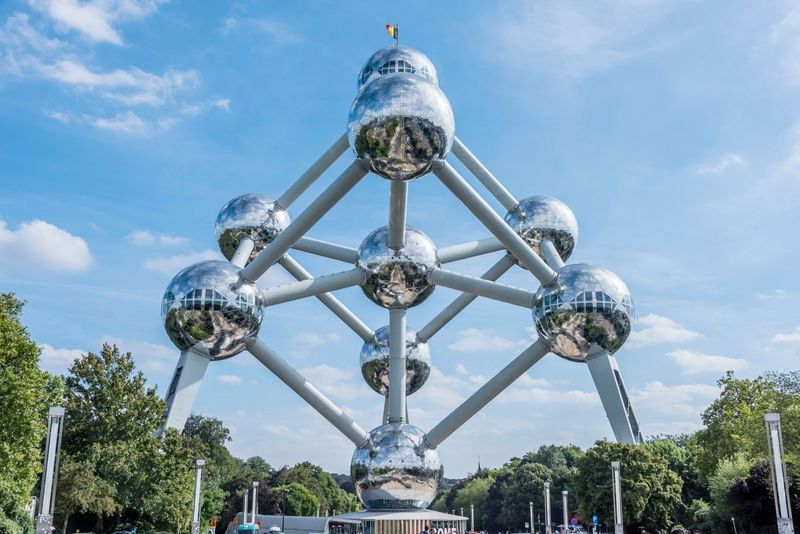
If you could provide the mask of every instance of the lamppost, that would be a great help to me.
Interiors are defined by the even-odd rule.
[[[550,483],[545,481],[544,486],[545,512],[545,534],[552,534],[551,512],[550,495]]]
[[[285,532],[285,517],[286,499],[290,490],[287,487],[280,491],[283,495],[281,500],[282,504],[282,518],[281,533]]]
[[[529,504],[530,524],[530,530],[531,534],[535,533],[534,532],[534,525],[533,506],[533,502],[529,500]]]
[[[562,490],[563,517],[563,524],[566,532],[569,522],[568,513],[568,490]]]
[[[463,518],[464,512],[464,508],[462,507],[460,507],[460,516],[462,516]]]
[[[256,523],[257,519],[257,494],[259,483],[258,481],[254,481],[252,484],[253,491],[251,508],[252,512],[251,514],[253,523]]]
[[[612,461],[611,463],[613,484],[613,490],[614,526],[614,534],[623,534],[623,523],[621,497],[621,486],[620,465],[620,461]]]
[[[774,413],[768,413],[764,415],[769,453],[777,520],[778,534],[794,534],[790,502],[788,496],[788,481],[783,454],[782,434],[780,420],[780,414]]]
[[[65,411],[63,407],[50,407],[49,412],[48,433],[45,448],[46,453],[42,479],[40,498],[40,510],[37,520],[36,534],[51,534],[53,506],[55,499],[59,458],[63,427],[63,419]]]
[[[200,503],[201,489],[202,471],[205,464],[205,460],[199,459],[196,462],[196,471],[195,488],[192,519],[191,534],[199,534],[200,530]]]
[[[735,518],[733,517],[731,517],[732,524],[733,526],[734,534],[738,534],[737,531],[735,522]]]
[[[470,527],[471,532],[475,532],[474,517],[474,505],[470,503],[470,523],[471,529]]]

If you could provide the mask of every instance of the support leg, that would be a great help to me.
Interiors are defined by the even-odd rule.
[[[263,306],[270,306],[334,291],[345,288],[363,284],[366,280],[366,274],[360,268],[350,270],[309,279],[265,289],[261,293]]]
[[[406,309],[391,309],[390,314],[390,329],[389,346],[390,350],[389,365],[389,414],[388,421],[392,423],[406,423]]]
[[[390,192],[388,246],[395,251],[399,251],[404,245],[406,224],[408,187],[408,182],[396,181],[392,181],[390,185]]]
[[[535,293],[519,288],[453,272],[435,268],[428,275],[430,281],[442,286],[470,293],[530,309],[532,308]]]
[[[209,363],[209,358],[191,349],[182,352],[179,359],[165,398],[166,410],[160,434],[167,428],[174,428],[181,432],[191,412],[193,404],[198,393]]]
[[[286,209],[321,176],[322,173],[326,170],[346,151],[348,144],[347,133],[341,135],[329,149],[313,164],[276,202],[281,208]]]
[[[503,206],[507,210],[512,210],[518,205],[518,201],[503,185],[468,149],[456,136],[452,149],[452,152],[470,171],[492,194]]]
[[[638,444],[642,442],[642,437],[637,419],[629,398],[615,357],[606,351],[586,361],[590,372],[617,441],[623,443]]]

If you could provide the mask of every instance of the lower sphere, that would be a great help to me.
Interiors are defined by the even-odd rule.
[[[370,437],[375,449],[365,446],[357,448],[351,462],[351,475],[358,497],[369,510],[377,510],[426,509],[435,499],[442,474],[442,466],[436,449],[426,449],[421,455],[418,451],[425,433],[413,425],[397,423],[388,423],[370,431]]]
[[[183,351],[194,348],[215,360],[231,357],[246,349],[246,343],[258,334],[262,318],[262,310],[260,306],[260,293],[253,284],[241,284],[237,268],[228,262],[212,260],[198,263],[186,268],[177,274],[168,285],[162,301],[162,315],[166,332],[177,348]]]
[[[369,386],[377,392],[387,396],[389,389],[389,375],[388,377],[390,351],[389,346],[389,326],[384,326],[376,331],[372,339],[364,343],[361,350],[360,360],[362,375]],[[406,391],[409,395],[419,390],[428,379],[430,372],[430,351],[427,343],[421,342],[417,339],[417,332],[411,329],[406,329]]]

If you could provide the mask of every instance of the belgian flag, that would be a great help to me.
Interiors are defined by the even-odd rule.
[[[399,42],[399,28],[397,25],[387,24],[386,27],[387,32],[389,36]]]

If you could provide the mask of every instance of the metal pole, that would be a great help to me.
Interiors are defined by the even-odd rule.
[[[243,508],[243,524],[247,524],[248,522],[248,507],[249,489],[246,489],[244,493]]]
[[[253,498],[252,496],[251,513],[254,524],[257,520],[257,495],[259,483],[258,481],[254,481],[252,484]]]
[[[403,181],[391,181],[390,186],[389,220],[388,231],[388,246],[393,250],[398,251],[404,247],[406,223],[407,209],[408,182]]]
[[[505,246],[514,257],[545,286],[551,283],[556,279],[556,273],[540,258],[531,250],[521,237],[514,232],[510,227],[468,183],[445,161],[439,168],[434,171],[439,179]]]
[[[368,173],[356,160],[318,197],[301,213],[262,251],[239,274],[244,281],[254,282],[283,255],[315,224]]]
[[[296,370],[260,340],[255,339],[248,347],[249,352],[326,419],[358,447],[364,446],[369,443],[369,435],[354,421],[307,380]]]
[[[533,506],[533,502],[529,501],[530,524],[530,533],[533,534],[534,532],[534,525]]]
[[[241,268],[245,267],[254,248],[255,244],[251,238],[245,237],[240,241],[234,254],[230,261],[234,266]]]
[[[271,306],[287,302],[334,291],[362,284],[366,282],[366,273],[357,267],[343,272],[335,273],[266,289],[261,291],[262,301],[262,306]]]
[[[52,526],[52,517],[57,485],[57,476],[62,433],[63,429],[64,407],[55,406],[49,408],[48,419],[48,433],[45,446],[46,456],[43,470],[40,497],[40,510],[37,520],[37,534],[51,534]]]
[[[547,347],[540,341],[536,341],[468,398],[424,436],[424,445],[429,448],[435,448],[498,395],[544,356],[548,351]]]
[[[315,296],[360,337],[365,341],[369,341],[372,337],[374,332],[350,310],[333,295],[328,293],[323,293]],[[287,254],[282,257],[279,262],[283,268],[299,281],[313,279],[312,275],[307,271],[293,258]]]
[[[540,249],[542,252],[545,261],[552,269],[557,270],[564,266],[564,262],[554,245],[549,239],[543,239],[540,244]]]
[[[456,136],[451,151],[490,192],[502,204],[505,209],[510,210],[514,209],[519,203],[508,190],[503,185],[467,148]]]
[[[585,360],[588,367],[604,409],[617,441],[621,443],[639,444],[642,439],[638,421],[626,390],[618,364],[614,355],[604,351],[597,354],[591,355]]]
[[[734,534],[738,534],[735,522],[735,518],[733,517],[731,517],[732,524],[733,526]]]
[[[520,306],[530,310],[533,306],[534,292],[506,285],[437,268],[433,268],[428,276],[429,280],[438,285],[512,304]]]
[[[196,462],[196,470],[195,487],[191,530],[192,534],[199,534],[200,530],[200,503],[201,491],[202,471],[205,461],[199,458]]]
[[[473,532],[475,532],[474,518],[474,504],[470,504],[470,522],[471,528],[469,529]]]
[[[356,249],[308,237],[301,237],[292,247],[293,249],[349,263],[356,263],[358,256],[358,252]]]
[[[390,350],[389,363],[389,423],[406,423],[406,309],[390,309],[390,327],[389,346]]]
[[[318,179],[321,174],[331,166],[346,150],[349,144],[346,133],[341,135],[327,151],[278,199],[275,203],[282,208],[286,209],[305,191]]]
[[[418,332],[418,339],[423,342],[427,341],[473,301],[478,295],[467,293],[462,293],[449,305]],[[513,257],[507,254],[488,270],[482,277],[485,280],[493,281],[496,280],[511,268],[515,263]]]
[[[563,511],[562,509],[563,515],[563,521],[565,532],[569,525],[568,510],[568,490],[562,490],[562,501]]]
[[[623,534],[622,496],[621,491],[620,461],[612,461],[611,463],[613,483],[613,495],[614,517],[614,534]]]
[[[502,250],[506,247],[495,237],[490,237],[479,240],[476,240],[440,248],[437,252],[440,263],[444,264]]]
[[[780,413],[768,413],[764,415],[772,478],[778,530],[778,534],[793,534],[794,530],[788,490],[788,479],[785,466],[780,418]]]
[[[545,514],[545,534],[552,534],[551,510],[550,495],[550,483],[545,481],[544,486]]]

